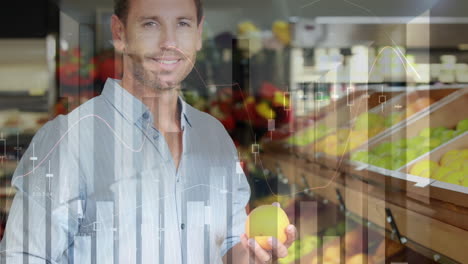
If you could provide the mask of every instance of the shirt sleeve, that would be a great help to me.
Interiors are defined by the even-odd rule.
[[[0,244],[1,249],[0,258],[8,263],[22,263],[27,259],[31,263],[58,263],[67,249],[72,244],[74,236],[77,232],[82,203],[81,204],[79,169],[78,161],[74,157],[76,150],[69,144],[72,133],[67,134],[61,129],[58,122],[55,120],[48,123],[37,132],[13,174],[12,184],[17,190],[9,215],[3,239]]]
[[[237,157],[237,150],[229,137],[228,139],[229,145],[232,155],[231,184],[231,201],[230,199],[231,210],[228,210],[228,234],[222,244],[220,253],[222,257],[235,245],[240,242],[240,237],[245,231],[245,224],[247,217],[246,210],[246,206],[249,201],[251,193],[250,186],[242,169],[235,157]]]

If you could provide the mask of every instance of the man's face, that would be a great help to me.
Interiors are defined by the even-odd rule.
[[[202,20],[198,27],[196,7],[193,0],[130,0],[130,5],[127,20],[124,26],[123,50],[124,54],[124,74],[132,74],[134,79],[146,86],[160,90],[176,89],[193,68],[197,52],[201,49]]]

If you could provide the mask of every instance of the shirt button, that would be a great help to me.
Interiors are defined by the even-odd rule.
[[[144,120],[145,119],[148,119],[149,117],[149,113],[147,112],[146,111],[143,115]]]
[[[156,140],[158,139],[158,136],[157,135],[153,135],[153,139]]]
[[[183,222],[181,225],[181,226],[182,231],[185,227],[185,224]]]

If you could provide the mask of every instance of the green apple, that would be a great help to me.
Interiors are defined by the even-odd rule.
[[[386,142],[379,144],[379,145],[371,150],[372,152],[373,153],[380,156],[387,155],[391,155],[392,149],[393,146],[391,142]]]
[[[387,169],[391,169],[392,167],[392,161],[391,157],[381,157],[380,159],[376,160],[375,166]]]
[[[466,132],[467,131],[458,130],[457,129],[454,133],[453,137],[456,137]]]
[[[394,146],[397,148],[406,148],[407,144],[407,139],[405,138],[398,140],[394,142]]]
[[[385,125],[386,127],[390,127],[404,120],[404,113],[402,112],[393,112],[395,113],[391,113],[385,120]]]
[[[413,160],[420,156],[417,150],[413,149],[407,149],[406,152],[406,159],[408,162]]]
[[[431,150],[438,147],[439,146],[443,143],[441,139],[437,138],[431,138],[429,144],[429,146],[430,150]]]
[[[444,131],[440,137],[440,140],[445,143],[446,142],[450,140],[454,137],[455,131],[453,130],[446,130],[448,131]]]
[[[444,127],[435,127],[437,128],[432,128],[431,131],[431,137],[440,137],[444,132],[448,130],[448,128]]]
[[[369,153],[368,151],[357,151],[351,155],[351,159],[355,161],[359,161],[361,162],[368,163]]]
[[[396,170],[402,167],[406,164],[406,161],[402,159],[400,159],[394,158],[392,162],[392,169],[395,170]]]
[[[468,119],[464,119],[464,120],[459,121],[456,128],[457,131],[461,131],[463,132],[468,131]]]
[[[366,112],[361,114],[357,117],[354,125],[355,129],[360,130],[364,130],[371,129],[377,127],[383,127],[385,124],[385,122],[381,115],[369,112]]]
[[[419,132],[419,136],[427,138],[430,138],[432,133],[431,132],[431,128],[429,127],[427,127],[423,129]]]
[[[416,136],[407,140],[407,148],[411,149],[415,149],[419,147],[424,144],[427,140],[429,138],[427,138],[423,136]]]

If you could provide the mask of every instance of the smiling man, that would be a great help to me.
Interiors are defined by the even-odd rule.
[[[200,0],[117,0],[111,24],[115,50],[123,55],[123,80],[108,79],[101,95],[87,102],[66,116],[60,116],[49,122],[36,134],[16,170],[12,183],[17,189],[1,247],[1,258],[8,263],[123,263],[266,263],[287,255],[287,249],[296,238],[296,228],[291,225],[286,231],[288,238],[284,244],[272,239],[273,251],[265,251],[243,233],[246,217],[245,207],[250,197],[250,189],[245,176],[237,163],[237,152],[227,132],[216,119],[189,106],[179,96],[181,83],[193,68],[196,52],[201,49],[203,22],[202,8]]]

